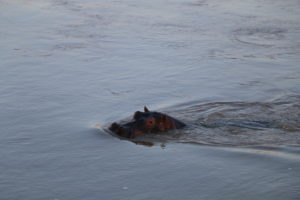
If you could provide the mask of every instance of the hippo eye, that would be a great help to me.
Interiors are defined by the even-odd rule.
[[[151,117],[148,121],[149,124],[153,125],[155,123],[154,119],[151,119]]]

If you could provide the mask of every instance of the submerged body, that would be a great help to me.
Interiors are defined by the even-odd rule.
[[[134,115],[132,121],[124,124],[113,123],[110,127],[109,129],[113,132],[122,137],[129,138],[133,138],[142,134],[146,133],[150,133],[163,132],[175,129],[183,128],[185,125],[184,123],[174,118],[162,113],[149,111],[147,107],[144,107],[144,112],[137,111]]]

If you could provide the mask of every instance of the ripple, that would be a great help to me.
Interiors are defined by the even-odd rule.
[[[285,39],[285,35],[287,31],[286,29],[273,27],[256,27],[254,28],[240,28],[234,31],[233,33],[235,40],[241,43],[258,46],[265,47],[269,47],[276,46],[280,45],[280,42]]]

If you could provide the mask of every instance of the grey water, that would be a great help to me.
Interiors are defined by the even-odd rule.
[[[132,199],[137,200],[148,199],[298,199],[300,195],[300,5],[299,0],[255,0],[251,1],[233,0],[228,1],[214,0],[133,0],[115,1],[77,0],[0,0],[0,199],[44,199],[48,200],[87,199]],[[167,113],[185,122],[188,126],[181,130],[155,134],[146,134],[131,141],[118,138],[105,129],[112,122],[130,118],[135,110],[141,110],[146,105],[151,109]]]

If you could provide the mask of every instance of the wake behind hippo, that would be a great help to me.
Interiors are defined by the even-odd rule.
[[[141,135],[145,133],[152,133],[163,132],[171,130],[183,128],[185,125],[184,123],[172,117],[162,113],[149,111],[148,107],[144,107],[144,112],[137,111],[134,114],[132,121],[129,122],[124,124],[113,123],[109,128],[111,131],[122,137],[129,138],[133,138],[137,136]]]

